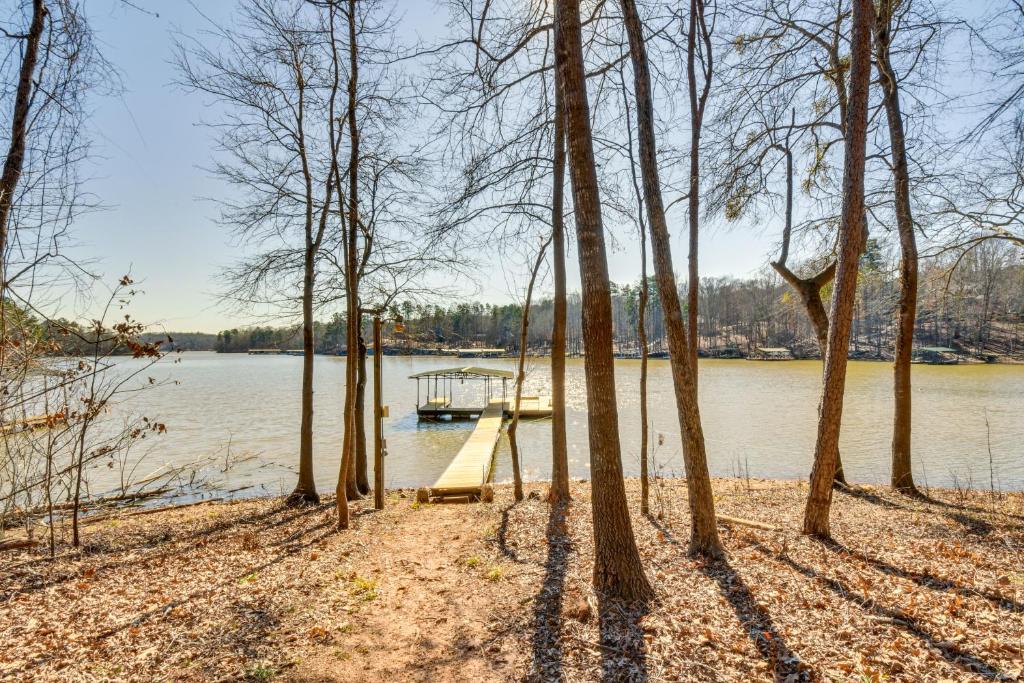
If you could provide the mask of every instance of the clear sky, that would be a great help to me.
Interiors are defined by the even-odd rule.
[[[197,124],[210,114],[199,96],[188,94],[173,84],[176,72],[171,62],[175,30],[191,36],[206,23],[196,8],[215,21],[228,22],[235,7],[234,0],[203,0],[194,6],[184,0],[134,0],[135,10],[118,0],[92,0],[85,6],[105,57],[120,71],[125,91],[119,97],[94,98],[92,124],[97,157],[88,172],[94,179],[88,187],[109,209],[82,219],[75,231],[77,255],[94,260],[94,269],[111,281],[130,269],[146,293],[134,304],[134,315],[145,322],[163,325],[167,330],[212,332],[248,322],[246,318],[221,306],[217,298],[219,268],[230,264],[241,252],[216,220],[218,206],[203,199],[227,191],[201,167],[210,165],[212,142],[209,130]],[[702,236],[701,275],[748,275],[765,264],[778,232],[770,223],[764,231],[740,225],[728,231],[714,228]],[[447,16],[429,0],[402,1],[403,31],[429,39],[444,32]],[[491,269],[472,289],[468,284],[465,295],[485,301],[508,302],[512,277],[496,277]],[[609,254],[611,279],[622,282],[639,278],[638,247],[630,243]],[[570,252],[570,289],[578,280],[574,252]],[[676,259],[682,266],[685,254],[683,242],[677,239]]]

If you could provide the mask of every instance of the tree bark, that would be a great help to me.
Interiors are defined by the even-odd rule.
[[[313,400],[314,362],[313,297],[314,273],[312,248],[307,235],[307,244],[304,268],[302,308],[303,308],[303,359],[302,372],[299,470],[298,481],[295,488],[285,501],[289,505],[318,504],[320,499],[316,489],[313,473],[313,448],[312,429],[314,409]]]
[[[355,415],[354,405],[356,401],[358,328],[359,319],[357,258],[359,134],[357,122],[357,104],[358,62],[356,24],[356,0],[349,0],[347,11],[349,42],[349,68],[347,117],[350,139],[350,155],[348,171],[349,187],[347,214],[345,259],[346,267],[347,350],[346,357],[346,392],[344,408],[345,435],[343,441],[343,451],[336,491],[336,503],[338,511],[338,527],[343,529],[349,526],[348,500],[352,491],[350,471],[354,469]]]
[[[25,46],[19,71],[19,77],[13,105],[9,146],[4,162],[2,175],[0,175],[0,256],[5,256],[8,240],[10,217],[19,182],[23,171],[27,140],[29,116],[34,94],[33,81],[36,65],[38,61],[41,38],[44,31],[47,9],[43,0],[32,0],[32,17],[28,32],[25,37]],[[7,275],[5,266],[0,264],[0,288],[7,288]]]
[[[566,428],[565,395],[566,322],[567,316],[565,254],[564,200],[565,168],[565,117],[563,96],[558,75],[560,68],[560,52],[556,49],[556,71],[554,79],[554,133],[552,207],[552,232],[554,296],[553,307],[553,324],[551,344],[552,404],[552,478],[548,498],[551,504],[565,503],[570,499]],[[555,42],[559,42],[557,24]]]
[[[299,153],[304,184],[305,202],[304,266],[302,307],[303,313],[303,365],[300,428],[300,448],[299,477],[296,487],[285,502],[289,505],[318,504],[320,499],[315,487],[313,467],[314,363],[314,352],[315,346],[313,301],[315,278],[315,261],[321,247],[326,227],[336,179],[329,175],[325,185],[325,196],[318,223],[314,233],[314,209],[313,178],[305,141],[305,79],[300,70],[295,74],[299,92],[296,120],[299,139]],[[331,89],[329,110],[332,114],[337,90],[336,80]],[[330,125],[332,144],[334,127]]]
[[[871,30],[874,8],[871,0],[852,0],[851,57],[844,168],[843,200],[838,255],[825,362],[823,392],[820,407],[814,459],[803,527],[804,533],[824,538],[831,536],[829,520],[833,477],[835,473],[842,416],[850,330],[856,295],[857,275],[864,234],[864,177],[868,104],[871,64]]]
[[[649,299],[649,286],[647,266],[647,227],[644,215],[644,207],[643,192],[639,184],[633,137],[628,91],[623,79],[622,86],[623,105],[626,116],[627,148],[630,166],[630,178],[637,204],[637,225],[639,229],[641,264],[641,278],[638,296],[637,335],[637,342],[640,349],[640,380],[639,384],[641,432],[640,457],[641,515],[649,515],[649,443],[648,404],[647,400],[649,353],[646,325],[646,316]]]
[[[898,325],[895,343],[894,362],[894,414],[893,425],[891,485],[895,490],[909,494],[917,493],[912,473],[911,444],[912,419],[911,362],[917,303],[918,275],[918,255],[909,186],[910,181],[904,128],[897,77],[890,59],[893,4],[891,0],[880,0],[875,21],[875,45],[876,63],[883,95],[883,105],[886,112],[891,147],[894,188],[894,205],[901,252],[899,271]]]
[[[367,347],[360,328],[358,339],[359,355],[358,359],[356,401],[355,400],[356,444],[355,472],[357,492],[361,496],[367,495],[370,491],[368,476],[367,445],[365,427],[365,392],[367,381]],[[375,347],[375,354],[380,353],[379,349]]]
[[[578,254],[582,288],[583,320],[592,492],[591,498],[595,552],[593,578],[595,589],[610,598],[625,600],[647,600],[654,596],[644,572],[631,526],[622,471],[614,372],[610,286],[587,95],[578,0],[561,0],[556,7],[556,21],[559,27],[559,39],[555,50],[562,50],[560,75],[567,117],[568,160],[576,215]]]
[[[699,244],[700,140],[705,107],[710,88],[712,52],[711,45],[704,20],[704,0],[690,0],[689,30],[687,37],[687,73],[691,116],[690,137],[690,170],[688,190],[688,220],[689,224],[687,313],[688,319],[688,356],[693,368],[693,382],[696,388],[698,381],[697,363],[699,342],[698,311],[699,295],[698,248]],[[698,30],[704,43],[707,57],[705,80],[701,91],[698,95],[696,79],[697,41]],[[640,20],[637,13],[635,21],[639,24]],[[646,51],[644,57],[646,71]],[[634,61],[634,73],[637,68]]]
[[[648,380],[648,357],[649,353],[646,329],[646,311],[649,297],[648,288],[646,236],[645,227],[641,222],[640,226],[641,236],[641,287],[639,297],[639,309],[637,326],[641,357],[640,361],[640,408],[641,430],[640,465],[641,493],[641,514],[648,515],[650,511],[649,504],[649,441],[647,388]]]
[[[689,347],[672,263],[671,246],[661,191],[657,163],[650,78],[642,25],[634,0],[622,0],[624,19],[629,40],[634,75],[640,169],[650,229],[655,272],[668,336],[669,354],[680,425],[683,433],[683,451],[687,482],[691,520],[690,553],[720,558],[724,553],[716,526],[713,495],[707,461],[695,379],[696,365]]]
[[[525,380],[525,364],[528,341],[529,321],[529,311],[532,301],[534,286],[548,246],[552,240],[550,236],[540,248],[531,272],[521,318],[519,351],[516,378],[516,383],[513,414],[507,433],[509,438],[514,482],[514,501],[521,501],[524,497],[517,434],[520,415],[523,384]]]

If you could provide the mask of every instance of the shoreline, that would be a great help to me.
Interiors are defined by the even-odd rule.
[[[462,356],[446,353],[384,353],[385,357],[407,358],[448,358],[461,361],[502,360],[514,360],[518,358],[518,352],[510,351],[500,355],[480,356]],[[913,365],[972,365],[1024,365],[1024,356],[1013,356],[993,353],[995,360],[990,362],[970,357],[964,357],[957,363],[951,364],[918,362]],[[700,356],[698,360],[763,362],[768,363],[799,361],[821,361],[820,357],[811,356],[772,360],[743,357],[736,358]],[[255,353],[244,351],[218,351],[210,348],[209,350],[180,350],[172,353],[209,353],[224,355],[289,356],[299,356],[286,351]],[[868,356],[858,357],[851,356],[848,362],[892,363],[894,359]],[[313,354],[317,356],[345,358],[345,354],[320,351]],[[526,357],[531,359],[550,358],[550,353],[533,353],[527,352]],[[638,361],[640,356],[615,356],[616,361],[626,360]],[[665,361],[670,360],[665,356],[650,356],[648,362]],[[583,359],[584,355],[574,355],[567,354],[566,359]],[[373,357],[371,352],[368,357]]]
[[[148,515],[206,504],[227,504],[250,501],[271,501],[284,500],[288,495],[264,493],[235,495],[238,491],[213,491],[206,497],[186,493],[168,498],[159,496],[130,501],[122,505],[103,506],[102,499],[82,504],[80,520],[82,524],[89,524],[120,516]],[[1009,495],[1024,495],[1024,489],[998,489],[994,491],[982,486],[969,486],[951,487],[919,485],[919,489],[926,499],[934,493],[944,497],[982,495],[996,498]],[[745,477],[739,476],[719,477],[711,476],[712,488],[721,485],[734,485],[738,482],[751,485],[798,486],[807,488],[808,478],[764,477]],[[889,485],[867,482],[853,482],[846,490],[872,493],[892,491]],[[404,486],[384,489],[385,497],[395,495],[406,496],[415,499],[417,490],[423,486]],[[523,479],[524,486],[544,487],[550,484],[550,479]],[[651,490],[661,481],[686,482],[685,477],[651,478]],[[326,489],[321,496],[321,504],[334,500],[334,492]],[[628,485],[639,487],[639,476],[623,476]],[[513,482],[509,481],[491,482],[494,488],[512,488]],[[573,478],[571,483],[589,485],[590,478]],[[361,499],[352,503],[366,502],[373,499],[372,491]],[[180,498],[185,499],[178,503],[170,502]],[[3,539],[10,537],[9,532]]]

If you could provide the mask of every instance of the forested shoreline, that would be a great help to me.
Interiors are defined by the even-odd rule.
[[[979,247],[953,267],[948,259],[932,259],[922,267],[920,297],[914,338],[917,345],[949,347],[971,355],[994,354],[1004,360],[1024,358],[1024,265],[1010,246],[991,241]],[[756,278],[702,278],[699,293],[700,349],[708,352],[731,347],[747,354],[758,347],[786,347],[798,358],[819,358],[813,330],[790,286],[772,269],[766,268]],[[396,334],[393,321],[385,325],[385,343],[397,353],[474,347],[498,348],[518,352],[522,305],[462,302],[447,307],[406,302],[394,307],[403,319],[404,332]],[[849,352],[862,359],[891,360],[898,290],[893,259],[874,241],[863,259]],[[255,326],[224,330],[215,335],[200,335],[196,344],[179,348],[235,353],[258,349],[288,350],[301,348],[301,330],[296,326]],[[639,352],[637,332],[641,282],[611,285],[615,346],[623,353]],[[541,298],[530,303],[529,350],[540,353],[550,352],[554,303],[552,298]],[[316,353],[335,354],[345,350],[345,318],[339,314],[329,321],[315,321]],[[648,298],[645,326],[650,351],[656,353],[666,350],[664,317],[658,297]],[[570,354],[581,352],[581,298],[577,291],[567,295],[567,349]],[[170,333],[177,344],[189,342],[179,333]],[[369,321],[364,321],[364,338],[369,338]]]

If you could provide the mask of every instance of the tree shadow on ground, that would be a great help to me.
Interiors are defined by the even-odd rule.
[[[572,547],[566,524],[567,504],[551,504],[546,533],[548,551],[544,566],[544,575],[540,590],[534,600],[534,630],[532,640],[532,661],[527,680],[537,682],[563,679],[563,654],[561,642],[562,608],[566,571]]]
[[[646,654],[646,645],[640,620],[649,612],[649,606],[644,603],[625,603],[607,598],[598,594],[598,608],[600,639],[600,648],[602,659],[602,681],[606,683],[631,682],[648,681]]]
[[[840,580],[822,575],[814,569],[798,563],[787,555],[776,553],[759,543],[753,543],[752,547],[764,556],[777,562],[802,575],[817,582],[839,597],[893,626],[923,641],[930,648],[937,652],[948,662],[968,672],[993,680],[1000,680],[1004,677],[997,669],[975,654],[960,647],[956,644],[928,632],[917,619],[897,608],[883,606],[876,601],[862,599]]]
[[[508,529],[510,518],[510,513],[520,502],[514,501],[502,509],[501,516],[501,521],[496,532],[495,536],[498,548],[502,555],[515,563],[521,564],[526,563],[508,543]]]
[[[884,574],[909,580],[924,588],[939,591],[952,592],[965,597],[982,597],[998,607],[1009,611],[1024,612],[1024,604],[1006,596],[983,589],[968,587],[954,581],[938,577],[933,574],[901,568],[867,554],[862,551],[855,551],[834,540],[823,541],[824,546],[842,555],[846,555],[858,559]]]
[[[307,669],[287,674],[283,679],[294,683],[334,683],[354,681],[442,681],[465,680],[513,680],[504,674],[504,661],[495,662],[487,651],[487,645],[509,635],[508,631],[499,633],[490,640],[480,643],[463,627],[455,629],[450,638],[438,639],[422,633],[416,641],[420,652],[417,658],[404,658],[391,664],[392,668],[385,678],[378,672],[369,672],[344,668],[339,672],[334,671],[330,664],[311,671]],[[468,659],[484,660],[494,674],[483,679],[467,676],[465,670]],[[362,656],[377,657],[381,656],[375,647]],[[216,679],[236,681],[265,680],[251,677],[240,679]],[[350,657],[342,659],[351,667]],[[333,652],[339,652],[338,646],[331,646]],[[293,666],[294,660],[285,665]],[[331,654],[332,659],[338,655]],[[374,673],[379,677],[373,678]]]
[[[1020,515],[994,510],[987,510],[974,506],[954,504],[918,493],[907,495],[907,501],[916,501],[937,508],[936,512],[961,525],[969,533],[976,536],[986,536],[994,530],[993,523],[974,515],[983,514],[999,516],[1014,520],[1024,519]],[[845,487],[838,490],[854,498],[890,509],[914,512],[914,508],[860,487]],[[1024,530],[1024,524],[1012,523],[1007,526],[1016,531]]]
[[[701,566],[700,571],[716,583],[723,597],[727,600],[751,641],[762,657],[768,664],[776,681],[795,681],[810,680],[808,668],[789,647],[779,633],[768,611],[758,603],[753,593],[737,571],[724,559]]]
[[[700,572],[716,583],[721,594],[727,601],[758,652],[771,668],[775,681],[795,681],[810,680],[808,668],[788,646],[779,633],[770,615],[757,601],[753,593],[736,570],[724,559],[700,566]],[[674,537],[668,528],[649,515],[648,521],[673,545],[682,548],[683,544]]]
[[[199,589],[181,598],[142,613],[130,620],[110,628],[92,637],[94,641],[107,638],[128,628],[134,627],[151,619],[169,614],[174,608],[201,596],[212,592],[221,585],[237,582],[249,576],[257,575],[331,536],[335,533],[333,520],[328,520],[304,530],[303,537],[315,531],[321,532],[310,538],[303,538],[301,542],[293,542],[269,559],[257,565],[248,566],[240,573],[227,577],[219,584]]]

